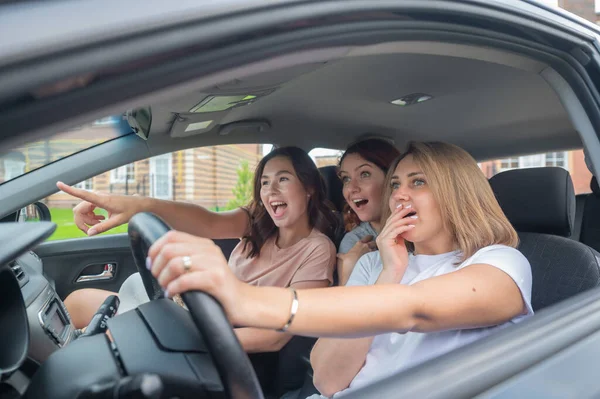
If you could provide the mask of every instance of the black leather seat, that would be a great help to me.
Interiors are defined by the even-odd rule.
[[[583,211],[585,206],[586,198],[592,194],[585,193],[587,194],[580,194],[576,195],[576,211],[574,225],[574,230],[571,235],[570,238],[576,241],[580,241],[580,236],[582,228]]]
[[[600,188],[597,180],[594,176],[591,181],[590,186],[592,193],[585,196],[583,207],[579,240],[583,243],[593,248],[597,251],[600,251]]]
[[[336,209],[341,213],[345,202],[342,192],[343,185],[337,173],[337,166],[325,166],[325,167],[318,168],[324,180],[328,199],[332,202]]]
[[[238,239],[216,239],[214,240],[213,240],[217,246],[219,246],[223,253],[226,259],[228,260],[234,248],[236,247],[240,240]]]
[[[574,230],[575,210],[575,196],[572,182],[569,173],[561,168],[548,167],[544,168],[518,169],[499,173],[490,179],[490,184],[504,212],[519,234],[520,242],[519,249],[531,263],[533,280],[532,303],[534,310],[539,310],[584,291],[600,285],[600,259],[598,253],[586,245],[568,238]]]
[[[345,233],[342,212],[345,201],[342,192],[342,184],[337,174],[337,166],[326,166],[319,168],[319,170],[324,181],[328,200],[332,203],[338,213],[338,227],[335,233],[334,243],[337,249]]]

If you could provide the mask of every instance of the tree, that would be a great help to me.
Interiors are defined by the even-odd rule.
[[[253,182],[253,172],[249,169],[249,164],[247,160],[242,160],[237,171],[238,179],[235,186],[232,191],[235,197],[229,201],[225,206],[225,210],[231,210],[248,204],[252,200]]]

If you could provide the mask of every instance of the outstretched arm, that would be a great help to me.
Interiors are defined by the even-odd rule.
[[[500,324],[526,311],[524,300],[516,283],[506,272],[487,264],[474,264],[454,272],[425,280],[410,286],[397,284],[356,287],[339,287],[298,291],[299,305],[298,311],[289,329],[292,334],[311,336],[350,337],[368,336],[382,333],[414,331],[423,332],[480,327]],[[220,301],[231,321],[237,325],[260,328],[277,329],[285,325],[289,318],[293,294],[287,289],[270,287],[253,287],[239,281],[230,270],[219,248],[211,241],[178,232],[170,232],[152,246],[149,252],[153,274],[170,295],[192,290],[199,290],[209,293]],[[182,256],[191,256],[192,269],[184,274]]]
[[[227,212],[212,212],[198,205],[182,202],[162,200],[146,197],[96,193],[84,190],[58,182],[56,186],[64,192],[82,200],[73,210],[75,223],[80,230],[91,236],[101,233],[128,222],[138,212],[150,212],[159,216],[175,229],[202,237],[214,239],[229,238],[240,238],[245,234],[249,224],[249,218],[247,212],[240,208]],[[101,215],[97,215],[93,212],[96,208],[105,209],[109,215],[108,219]]]

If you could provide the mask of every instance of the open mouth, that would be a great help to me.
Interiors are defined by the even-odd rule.
[[[406,218],[416,215],[416,212],[415,211],[411,211],[411,212],[407,214],[404,218]]]
[[[369,201],[366,199],[356,199],[352,201],[358,209],[365,206]]]
[[[281,216],[284,212],[287,207],[287,203],[281,201],[277,201],[275,202],[271,202],[270,205],[274,212],[275,216]]]

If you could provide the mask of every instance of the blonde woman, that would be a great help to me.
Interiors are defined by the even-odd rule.
[[[323,395],[336,397],[340,391],[353,390],[469,343],[533,314],[531,306],[531,270],[527,259],[516,249],[517,235],[500,208],[486,179],[470,155],[455,145],[435,143],[411,143],[406,152],[393,163],[387,176],[385,224],[377,239],[379,251],[367,254],[359,260],[346,287],[298,291],[275,288],[251,287],[234,278],[222,256],[207,241],[174,231],[154,244],[149,253],[153,273],[171,295],[191,290],[203,290],[220,300],[233,324],[272,329],[284,329],[293,334],[326,337],[366,337],[340,340],[331,338],[319,340],[310,358],[315,372],[315,384]],[[191,256],[193,266],[188,274],[183,272],[181,255]],[[182,246],[179,256],[167,256],[173,242]]]

